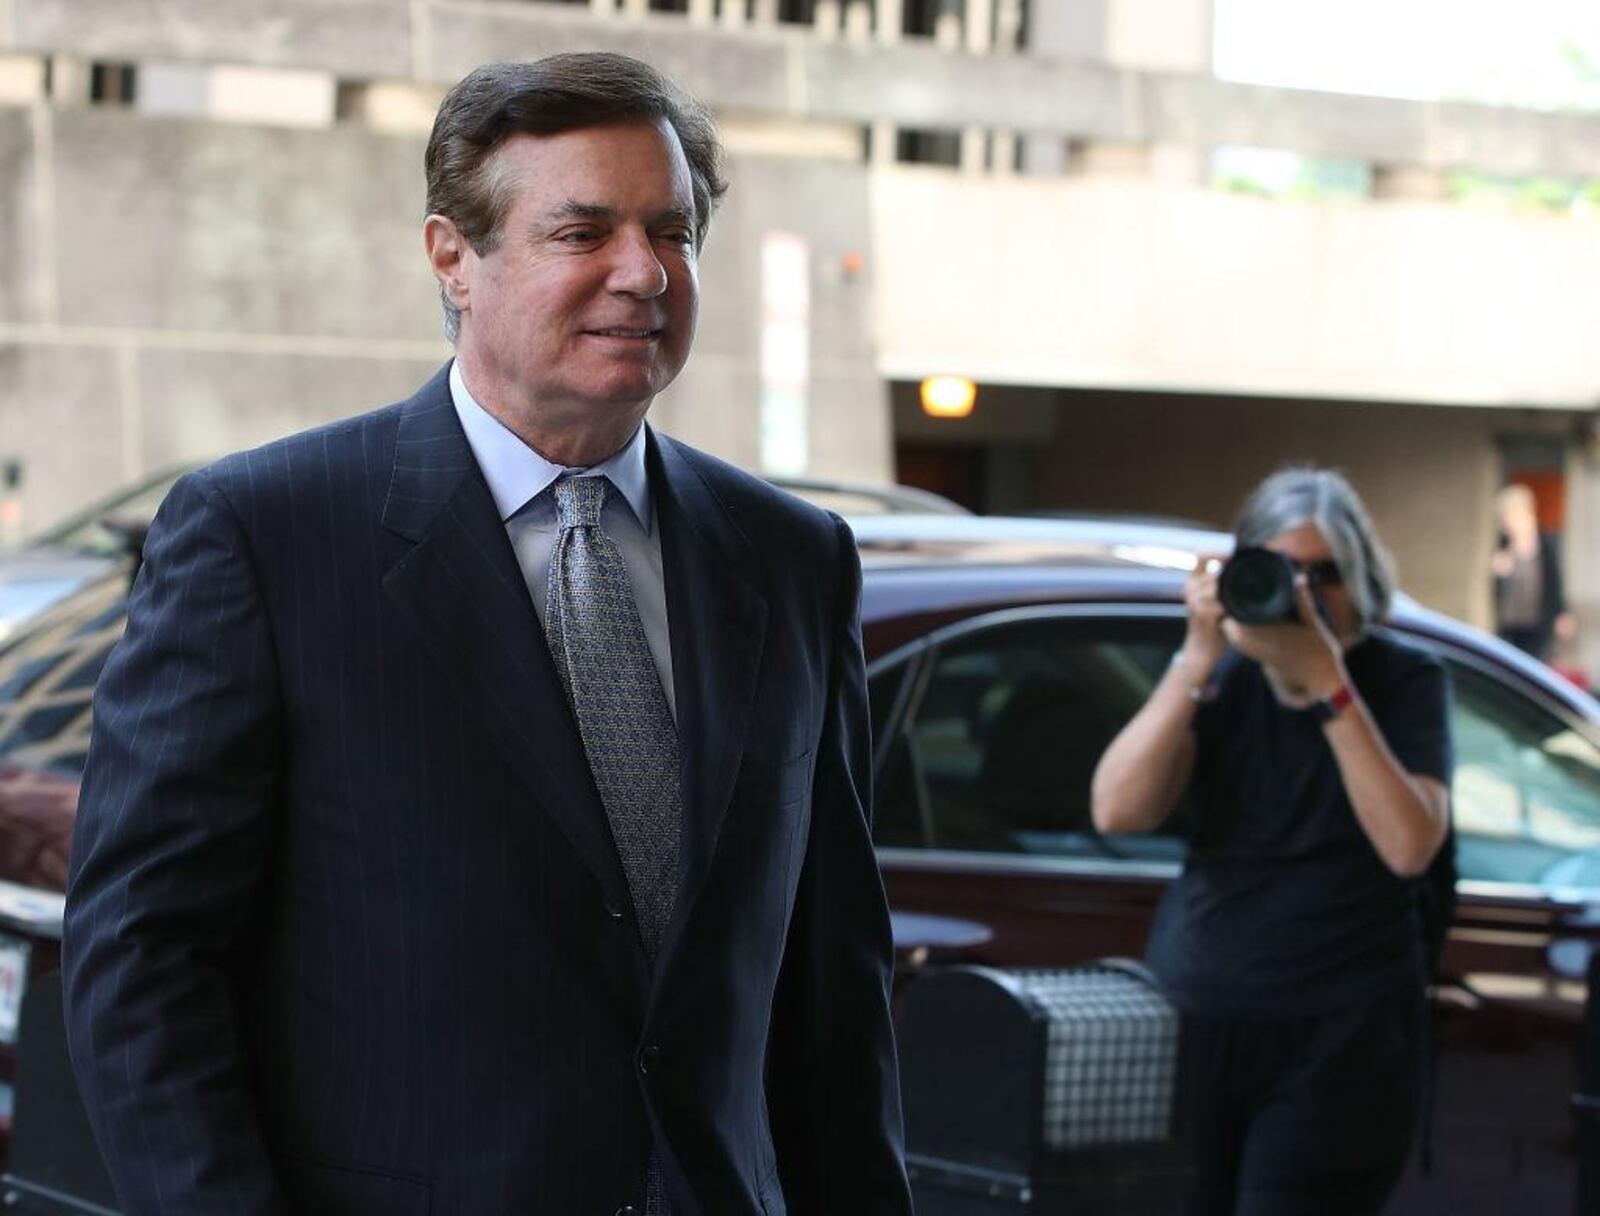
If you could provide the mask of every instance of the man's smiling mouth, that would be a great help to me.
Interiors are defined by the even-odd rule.
[[[662,331],[658,329],[617,327],[605,327],[585,331],[592,335],[613,338],[636,339],[652,339],[660,336]]]

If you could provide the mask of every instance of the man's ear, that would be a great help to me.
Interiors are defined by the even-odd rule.
[[[470,286],[468,282],[468,266],[472,252],[453,220],[443,215],[429,214],[424,223],[424,240],[428,259],[445,297],[455,308],[465,311],[470,301]]]

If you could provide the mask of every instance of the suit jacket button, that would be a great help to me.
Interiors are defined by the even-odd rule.
[[[609,903],[605,905],[605,911],[609,918],[615,921],[621,921],[623,918],[623,911],[619,906]]]
[[[648,1075],[656,1068],[659,1062],[660,1054],[659,1048],[653,1044],[641,1050],[638,1059],[638,1067],[641,1074]]]
[[[616,1210],[615,1216],[639,1216],[639,1212],[637,1208],[632,1205],[625,1205]]]

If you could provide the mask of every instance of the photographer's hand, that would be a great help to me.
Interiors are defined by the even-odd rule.
[[[1201,555],[1185,583],[1185,601],[1187,612],[1187,627],[1185,639],[1176,661],[1191,688],[1201,688],[1209,681],[1228,644],[1228,640],[1223,631],[1224,609],[1219,598],[1217,566],[1221,559],[1213,555]]]
[[[1223,611],[1217,592],[1216,557],[1200,556],[1184,588],[1189,623],[1184,642],[1141,710],[1125,725],[1099,760],[1091,784],[1091,812],[1097,831],[1108,833],[1153,831],[1165,821],[1177,804],[1193,770],[1196,746],[1192,725],[1198,701],[1227,645],[1221,626]]]
[[[1349,682],[1343,662],[1344,645],[1318,611],[1304,573],[1295,582],[1300,621],[1268,625],[1242,625],[1228,618],[1222,624],[1222,633],[1237,650],[1260,663],[1265,668],[1281,701],[1291,708],[1303,708],[1323,697],[1330,696]]]

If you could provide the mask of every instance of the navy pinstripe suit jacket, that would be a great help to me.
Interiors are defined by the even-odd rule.
[[[69,886],[63,961],[74,1068],[119,1194],[130,1214],[606,1215],[642,1200],[647,1152],[657,1144],[676,1216],[909,1213],[888,1005],[889,929],[866,813],[869,758],[858,625],[859,567],[843,523],[662,436],[650,442],[681,730],[685,822],[680,897],[655,967],[647,962],[597,794],[513,551],[459,426],[442,372],[410,401],[224,460],[179,482],[154,522],[122,641],[100,680]]]

